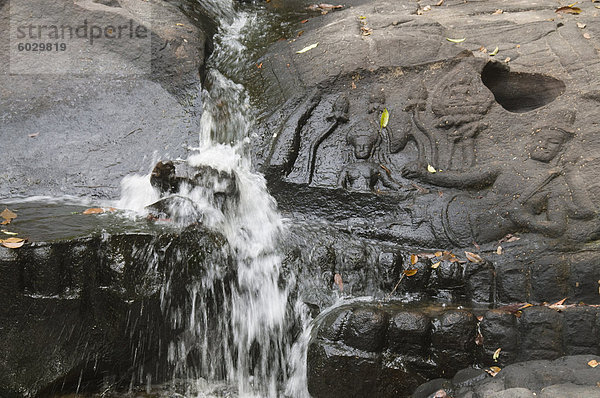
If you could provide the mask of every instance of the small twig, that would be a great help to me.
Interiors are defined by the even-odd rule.
[[[394,293],[397,289],[399,285],[405,276],[407,274],[403,273],[399,280],[396,284],[393,289],[388,295],[386,298],[387,301]]]

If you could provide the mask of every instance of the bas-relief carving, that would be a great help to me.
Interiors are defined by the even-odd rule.
[[[283,140],[276,144],[274,154],[287,145],[292,156],[284,176],[289,182],[368,193],[384,193],[398,196],[399,209],[411,207],[409,211],[394,213],[397,218],[388,224],[391,234],[402,240],[423,245],[462,246],[499,240],[508,233],[531,232],[550,237],[573,234],[568,228],[584,223],[587,232],[576,235],[585,240],[597,239],[597,210],[581,180],[576,163],[565,160],[564,154],[573,137],[574,112],[564,112],[539,125],[523,155],[527,155],[527,160],[501,163],[489,149],[484,159],[477,159],[477,138],[491,126],[487,116],[495,103],[493,95],[482,82],[476,61],[466,60],[424,84],[422,80],[412,87],[400,104],[392,91],[403,87],[372,84],[369,92],[350,98],[345,94],[329,95],[329,100],[316,96],[306,101],[300,117],[291,115],[295,133],[292,145]],[[339,170],[336,181],[321,184],[316,176],[322,172],[324,160],[336,155],[342,160],[330,163]],[[414,193],[414,183],[440,188],[444,195]],[[394,160],[412,145],[414,157],[399,164]],[[379,121],[384,108],[391,112],[389,124],[384,128],[380,128]],[[390,92],[395,100],[388,102]]]

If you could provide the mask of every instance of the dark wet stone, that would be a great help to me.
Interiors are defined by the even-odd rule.
[[[360,308],[353,311],[349,317],[345,326],[343,338],[344,343],[352,347],[369,352],[377,352],[381,350],[385,343],[385,336],[387,331],[389,315],[385,312],[380,310],[364,308]]]
[[[531,307],[523,310],[519,325],[521,338],[519,359],[524,360],[535,359],[555,359],[561,356],[562,350],[562,342],[561,337],[563,321],[562,322],[563,315],[556,311],[547,307]]]
[[[408,312],[402,311],[391,315],[387,336],[387,347],[396,354],[419,354],[425,352],[429,345],[431,326],[431,322],[428,316],[424,314],[416,312]]]
[[[17,251],[0,247],[0,286],[8,287],[0,296],[0,348],[0,383],[2,396],[53,396],[61,392],[74,392],[81,378],[80,391],[98,391],[104,379],[131,380],[136,371],[148,361],[155,363],[151,371],[153,380],[164,380],[170,373],[166,358],[166,347],[161,343],[177,332],[165,323],[159,295],[161,284],[172,270],[176,277],[171,280],[172,286],[184,295],[172,294],[171,301],[185,300],[185,284],[202,275],[214,260],[228,268],[229,260],[223,249],[225,238],[196,226],[182,231],[177,234],[132,234],[97,236],[50,243],[36,243],[22,247]],[[149,265],[156,267],[149,273]]]
[[[308,389],[311,395],[316,398],[337,397],[362,397],[371,396],[375,388],[380,370],[379,359],[376,354],[368,353],[358,350],[350,350],[339,346],[339,343],[309,344],[308,355]]]

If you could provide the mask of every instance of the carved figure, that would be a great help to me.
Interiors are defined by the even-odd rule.
[[[445,151],[448,155],[443,164],[438,165],[439,168],[459,170],[469,168],[475,164],[475,138],[479,132],[488,127],[481,121],[484,117],[493,103],[493,95],[483,84],[479,76],[469,62],[463,62],[447,75],[436,89],[432,97],[431,108],[436,118],[434,123],[437,128],[447,131],[448,147]]]
[[[572,134],[562,127],[544,126],[536,131],[529,158],[521,168],[511,168],[495,163],[472,170],[460,172],[452,171],[429,173],[424,165],[415,163],[404,166],[403,175],[407,178],[415,178],[427,183],[444,187],[465,189],[476,188],[490,188],[485,196],[475,198],[465,194],[457,194],[442,203],[435,202],[428,213],[429,225],[436,241],[457,246],[468,246],[474,242],[483,243],[497,240],[509,233],[524,231],[539,233],[549,237],[559,237],[567,230],[567,218],[590,219],[596,215],[596,209],[581,183],[575,168],[567,164],[558,165],[566,143],[571,139]]]
[[[347,143],[353,147],[353,153],[356,161],[344,167],[341,172],[338,181],[338,185],[347,190],[364,192],[375,191],[378,181],[387,188],[396,189],[401,187],[395,182],[386,173],[383,167],[372,160],[373,155],[377,146],[381,141],[379,133],[373,124],[364,121],[354,125],[347,136]]]
[[[297,134],[296,140],[297,146],[296,156],[292,156],[293,166],[287,177],[291,182],[311,184],[313,176],[317,151],[319,146],[340,124],[348,121],[349,101],[347,95],[341,95],[333,102],[330,113],[325,118],[325,123],[317,123],[317,128],[321,131],[315,131],[312,126],[300,130]]]

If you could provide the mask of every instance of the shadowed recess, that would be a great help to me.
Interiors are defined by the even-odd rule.
[[[481,78],[483,82],[493,93],[496,101],[505,109],[511,112],[522,113],[530,111],[539,108],[552,102],[559,96],[564,93],[566,86],[562,81],[549,76],[538,74],[516,72],[512,72],[505,66],[496,62],[489,62],[483,69]]]

